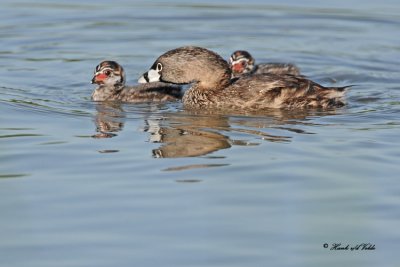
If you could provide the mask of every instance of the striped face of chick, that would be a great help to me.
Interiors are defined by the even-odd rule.
[[[232,54],[229,60],[229,65],[232,71],[233,76],[239,76],[239,75],[252,72],[254,68],[255,61],[253,57],[246,51],[238,50],[233,53]]]
[[[117,62],[113,61],[102,61],[96,68],[94,72],[94,76],[91,81],[92,84],[95,84],[109,86],[124,86],[125,84],[125,73],[123,68]]]

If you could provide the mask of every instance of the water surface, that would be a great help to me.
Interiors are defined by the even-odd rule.
[[[207,1],[200,4],[193,1],[6,1],[2,2],[0,62],[0,214],[0,266],[7,266],[366,266],[397,266],[400,240],[399,183],[400,76],[398,66],[400,58],[400,7],[397,1],[386,0],[375,3],[355,0],[330,3],[315,1]],[[116,60],[124,66],[131,85],[163,52],[184,45],[198,45],[214,50],[226,58],[236,49],[247,49],[259,61],[295,62],[306,76],[329,87],[356,84],[348,93],[348,106],[334,111],[311,111],[307,112],[275,110],[259,114],[184,111],[181,103],[155,104],[100,104],[89,101],[92,87],[89,83],[95,66],[104,59]],[[332,243],[350,244],[371,243],[377,248],[372,251],[330,251]]]

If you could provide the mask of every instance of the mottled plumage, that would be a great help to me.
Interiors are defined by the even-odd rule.
[[[92,94],[92,100],[97,101],[116,101],[136,103],[143,102],[154,102],[175,101],[181,99],[182,95],[181,90],[179,86],[160,82],[148,84],[142,84],[134,86],[125,86],[125,73],[123,68],[117,63],[113,61],[103,61],[96,67],[94,76],[91,82],[99,85]]]
[[[263,74],[247,75],[231,80],[231,71],[227,62],[217,54],[204,48],[188,46],[179,48],[169,51],[158,58],[145,76],[140,78],[138,82],[160,81],[179,84],[190,83],[194,84],[184,93],[183,102],[186,108],[211,108],[257,110],[273,108],[330,108],[344,106],[345,87],[339,88],[332,87],[330,88],[324,87],[303,77],[289,75]]]
[[[231,56],[229,60],[229,64],[232,71],[232,78],[240,77],[244,74],[273,74],[282,75],[286,74],[295,75],[300,75],[300,70],[296,65],[289,63],[264,63],[255,65],[255,60],[249,52],[242,50],[236,50]]]

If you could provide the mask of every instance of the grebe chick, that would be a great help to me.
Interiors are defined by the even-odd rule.
[[[98,86],[92,94],[92,100],[97,101],[116,101],[137,103],[140,102],[152,102],[175,101],[181,99],[182,95],[180,87],[175,85],[158,82],[159,83],[143,84],[135,86],[126,86],[125,83],[126,79],[124,70],[121,65],[114,61],[102,61],[96,68],[94,72],[94,76],[91,81],[92,84],[97,84]]]
[[[265,73],[281,75],[284,74],[288,74],[297,76],[300,75],[300,69],[296,65],[289,63],[263,63],[255,65],[255,60],[249,52],[242,50],[238,50],[233,52],[229,59],[229,65],[232,71],[232,78],[236,78],[241,76],[245,74],[263,74]]]

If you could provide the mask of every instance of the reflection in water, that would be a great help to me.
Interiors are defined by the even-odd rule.
[[[180,171],[193,169],[200,168],[207,168],[218,167],[229,166],[229,164],[191,164],[193,165],[189,165],[174,167],[172,167],[164,169],[163,171]],[[183,180],[186,181],[188,180]]]
[[[0,175],[0,179],[7,178],[18,178],[27,176],[30,174],[14,174],[16,173],[10,174],[5,174],[1,173]]]
[[[163,145],[159,148],[153,150],[153,156],[157,158],[191,157],[204,155],[223,149],[230,148],[231,146],[227,137],[218,133],[210,132],[192,127],[187,127],[183,126],[178,128],[164,128],[162,132],[162,141]]]
[[[150,134],[149,139],[150,142],[153,143],[162,143],[163,141],[163,129],[161,129],[160,124],[160,122],[161,118],[157,116],[151,116],[144,118],[144,126],[143,131],[148,133]]]
[[[118,150],[101,150],[97,152],[101,153],[116,153],[120,151]]]
[[[206,155],[216,151],[234,146],[256,146],[261,144],[254,139],[285,143],[290,142],[292,137],[288,134],[283,135],[266,132],[269,128],[272,131],[284,131],[288,133],[305,134],[312,134],[300,128],[301,126],[313,124],[306,119],[313,116],[331,115],[335,112],[326,112],[322,114],[317,112],[274,110],[260,114],[240,114],[230,115],[199,111],[186,111],[164,113],[160,114],[157,106],[148,106],[143,114],[144,126],[142,130],[149,134],[149,142],[161,144],[158,148],[151,151],[154,158],[196,157]],[[93,138],[108,138],[116,136],[123,128],[126,115],[120,103],[96,103],[97,113],[95,119],[97,133]],[[190,165],[176,168],[170,170],[181,170],[200,167]],[[245,139],[234,138],[238,136],[249,136]],[[111,153],[117,151],[109,150],[101,153]],[[201,166],[202,167],[213,167],[213,165]]]
[[[105,102],[103,103],[96,103],[96,107],[97,113],[95,117],[96,131],[99,132],[91,137],[95,138],[111,138],[117,135],[114,133],[121,131],[124,125],[123,119],[126,117],[120,103]]]
[[[176,180],[176,182],[181,183],[197,183],[202,181],[203,180],[195,179],[179,179],[181,180]]]
[[[216,131],[219,127],[229,127],[229,125],[226,118],[219,116],[194,116],[183,113],[173,113],[165,114],[165,119],[166,125],[162,129],[162,145],[157,149],[153,149],[153,156],[157,158],[167,158],[188,157],[201,156],[223,149],[230,148],[231,144],[228,137]]]

